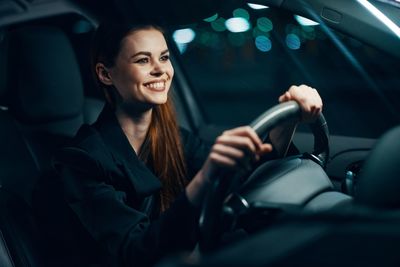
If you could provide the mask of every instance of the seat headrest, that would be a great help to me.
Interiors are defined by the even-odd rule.
[[[398,126],[385,133],[376,144],[364,164],[363,169],[360,174],[356,188],[355,201],[361,204],[384,208],[400,208],[400,126]]]
[[[28,124],[49,123],[66,119],[70,119],[81,115],[83,103],[83,87],[78,64],[74,51],[68,38],[64,32],[57,28],[48,26],[28,26],[9,33],[9,53],[8,88],[10,110],[16,117],[20,121]]]

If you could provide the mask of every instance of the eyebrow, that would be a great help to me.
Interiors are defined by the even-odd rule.
[[[131,56],[131,58],[133,58],[140,55],[151,56],[151,53],[146,51],[141,51],[139,52],[138,52]],[[162,50],[161,55],[163,55],[169,52],[169,49],[167,49],[163,51]]]

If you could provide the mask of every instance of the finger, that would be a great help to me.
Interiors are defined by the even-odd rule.
[[[245,157],[247,155],[241,150],[233,147],[220,144],[216,144],[212,147],[212,151],[221,155],[225,157],[228,157],[235,160],[241,159]]]
[[[291,100],[292,96],[291,96],[290,92],[286,91],[283,95],[280,96],[278,100],[279,100],[280,103],[285,102]]]
[[[271,144],[267,143],[263,144],[262,143],[262,147],[261,149],[258,153],[257,155],[262,156],[271,152],[272,152],[273,148],[273,146]]]
[[[230,158],[224,156],[217,153],[212,153],[214,152],[210,153],[209,158],[214,165],[221,167],[225,167],[232,168],[236,166],[236,161],[235,161]]]
[[[234,135],[246,137],[250,138],[252,142],[253,142],[257,149],[260,149],[262,142],[261,140],[255,131],[249,126],[243,126],[241,127],[235,128],[231,130],[225,131],[224,134],[229,135]]]
[[[249,154],[254,154],[257,150],[256,146],[255,145],[251,140],[250,138],[242,136],[232,135],[222,135],[217,138],[216,143],[216,144],[220,144],[237,148]]]

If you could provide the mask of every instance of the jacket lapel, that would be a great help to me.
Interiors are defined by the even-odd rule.
[[[161,183],[157,177],[151,172],[143,162],[139,159],[120,126],[118,121],[112,109],[106,104],[94,126],[99,132],[103,140],[113,157],[117,166],[122,172],[128,181],[134,188],[138,197],[141,198],[148,196],[155,192],[161,188]]]

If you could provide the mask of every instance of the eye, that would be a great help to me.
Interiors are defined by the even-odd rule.
[[[161,55],[160,61],[166,62],[167,61],[171,58],[170,57],[169,55],[163,55],[162,57]]]
[[[135,63],[144,64],[148,63],[149,61],[149,59],[145,57],[143,58],[139,58],[139,59],[135,61]]]

